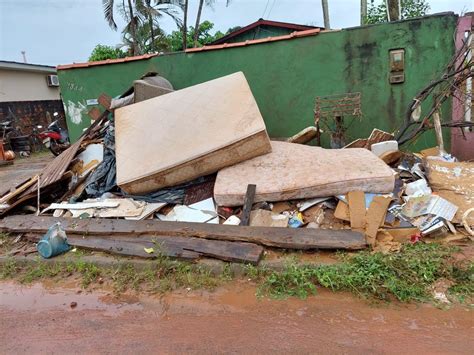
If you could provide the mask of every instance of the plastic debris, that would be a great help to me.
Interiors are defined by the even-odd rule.
[[[59,222],[54,224],[50,227],[48,231],[43,237],[37,244],[37,249],[40,255],[44,258],[50,258],[58,255],[68,251],[71,247],[67,242],[67,237]]]

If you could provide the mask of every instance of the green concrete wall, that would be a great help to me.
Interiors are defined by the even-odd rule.
[[[353,92],[362,92],[362,116],[361,122],[354,122],[347,133],[348,140],[368,136],[374,127],[392,132],[400,126],[407,107],[414,95],[434,78],[438,77],[454,52],[453,35],[458,17],[450,13],[410,20],[322,33],[316,36],[234,48],[185,54],[177,53],[155,57],[151,59],[127,63],[63,70],[58,71],[63,99],[68,117],[68,125],[73,141],[91,121],[86,114],[91,107],[86,105],[86,100],[95,98],[103,92],[118,96],[128,88],[133,80],[150,71],[156,71],[165,77],[178,89],[199,83],[238,71],[244,72],[264,118],[269,134],[274,137],[287,137],[314,123],[314,101],[316,96]],[[389,84],[389,49],[405,48],[406,78],[404,84]],[[433,133],[425,133],[410,149],[419,149],[434,145]],[[450,116],[449,102],[443,109],[443,115]]]

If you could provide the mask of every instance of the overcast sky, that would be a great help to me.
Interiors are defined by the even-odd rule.
[[[0,60],[22,61],[21,51],[26,51],[27,62],[53,65],[87,61],[88,56],[96,44],[116,45],[121,42],[120,31],[114,31],[109,28],[103,17],[102,0],[0,0]],[[202,18],[215,24],[215,30],[225,31],[229,28],[237,25],[244,26],[260,18],[302,24],[323,25],[321,6],[321,0],[232,0],[230,6],[225,7],[225,0],[216,0],[213,8],[204,8]],[[359,0],[329,0],[331,28],[343,28],[359,25]],[[473,10],[473,0],[429,0],[431,8],[430,13],[453,11],[458,14]],[[194,24],[197,8],[198,0],[189,0],[190,4],[188,22]],[[169,33],[177,28],[172,21],[164,19],[161,26]],[[123,21],[118,21],[119,27],[123,27]],[[117,12],[116,19],[121,18]]]

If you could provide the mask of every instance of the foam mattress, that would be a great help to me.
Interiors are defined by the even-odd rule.
[[[124,191],[133,194],[142,194],[189,181],[201,176],[215,172],[222,168],[232,165],[271,151],[271,146],[263,119],[243,73],[239,72],[233,74],[118,109],[115,111],[117,183]]]
[[[214,198],[219,206],[242,206],[248,184],[256,184],[255,202],[268,201],[279,201],[339,195],[355,190],[376,193],[387,193],[392,192],[394,185],[394,174],[391,168],[371,152],[363,148],[343,149],[326,149],[298,144],[282,142],[271,142],[272,152],[223,169],[218,172],[214,190]]]

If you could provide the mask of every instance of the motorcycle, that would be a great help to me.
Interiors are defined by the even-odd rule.
[[[3,121],[5,122],[0,122],[1,142],[6,146],[6,149],[11,150],[12,148],[11,142],[10,140],[21,135],[21,132],[14,127],[13,122],[14,121]]]
[[[60,127],[58,120],[56,120],[49,124],[45,131],[36,134],[46,147],[56,156],[57,156],[69,147],[70,145],[69,137],[67,131]],[[43,127],[39,125],[35,128],[40,129]]]

